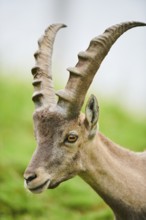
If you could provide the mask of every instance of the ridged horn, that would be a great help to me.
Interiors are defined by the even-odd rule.
[[[141,26],[145,26],[146,24],[146,23],[131,21],[133,22],[127,22],[115,25],[105,30],[105,32],[101,35],[92,39],[89,45],[89,46],[85,52],[80,52],[78,55],[78,62],[75,67],[66,69],[68,70],[70,74],[69,79],[66,86],[64,90],[61,90],[56,93],[59,97],[58,101],[58,105],[65,109],[68,115],[68,117],[76,117],[79,113],[83,104],[87,91],[96,73],[99,68],[102,61],[105,57],[114,43],[123,33],[130,29],[134,27]]]
[[[55,38],[56,34],[60,28],[65,27],[65,25],[63,24],[53,24],[47,28],[43,36],[39,39],[38,44],[39,47],[38,50],[34,55],[36,61],[36,65],[32,69],[32,74],[34,78],[33,83],[32,83],[34,87],[34,92],[32,98],[35,104],[36,108],[52,104],[56,104],[55,97],[55,93],[53,85],[51,70],[51,63],[52,59],[53,45]]]

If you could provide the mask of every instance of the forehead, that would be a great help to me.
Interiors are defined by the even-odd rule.
[[[49,109],[45,108],[44,109],[37,111],[34,112],[33,117],[34,121],[44,122],[48,122],[48,123],[52,121],[55,123],[58,122],[59,124],[59,122],[61,123],[64,119],[62,114],[60,114],[56,111],[50,111]]]
[[[71,119],[67,119],[64,115],[57,111],[51,111],[48,109],[44,109],[40,111],[36,111],[33,116],[35,128],[40,129],[47,132],[47,130],[52,131],[53,133],[54,129],[56,131],[59,129],[63,130],[63,131],[67,129],[67,130],[71,130],[76,127],[77,130],[81,125],[81,123],[79,118]]]

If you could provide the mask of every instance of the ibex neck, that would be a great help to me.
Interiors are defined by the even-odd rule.
[[[144,161],[146,165],[146,157],[141,154],[136,153],[132,152],[120,147],[112,142],[101,134],[99,132],[90,146],[85,146],[85,149],[82,155],[83,161],[83,167],[86,170],[79,175],[98,193],[113,210],[116,215],[117,212],[117,216],[123,216],[116,219],[122,219],[126,220],[133,219],[140,219],[138,218],[132,218],[132,213],[136,212],[141,213],[145,207],[146,212],[146,185],[144,180],[146,177],[146,173],[143,173],[142,169]]]

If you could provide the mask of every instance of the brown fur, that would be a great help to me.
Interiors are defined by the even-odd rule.
[[[32,71],[34,78],[33,84],[35,89],[33,100],[36,106],[36,110],[33,116],[35,133],[37,144],[36,149],[24,175],[26,188],[34,193],[40,193],[47,189],[57,187],[60,183],[78,175],[86,181],[104,200],[111,208],[115,214],[116,220],[142,220],[146,219],[146,153],[136,153],[123,148],[109,140],[97,130],[97,125],[99,113],[99,108],[95,96],[91,96],[86,106],[85,115],[80,112],[86,93],[99,66],[113,44],[121,34],[133,27],[140,26],[145,26],[146,24],[139,22],[128,22],[113,26],[105,31],[102,35],[92,40],[87,50],[79,54],[79,60],[77,64],[74,68],[69,68],[70,73],[70,77],[64,90],[57,93],[59,97],[58,103],[56,101],[52,81],[52,77],[50,69],[52,51],[54,38],[58,30],[65,25],[62,24],[52,25],[47,29],[44,36],[39,42],[39,51],[35,54],[36,64]],[[49,58],[49,69],[46,64]]]

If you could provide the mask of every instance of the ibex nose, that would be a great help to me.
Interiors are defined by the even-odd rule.
[[[25,173],[24,176],[25,181],[26,179],[26,183],[28,183],[35,179],[36,177],[37,179],[37,177],[36,173]]]

